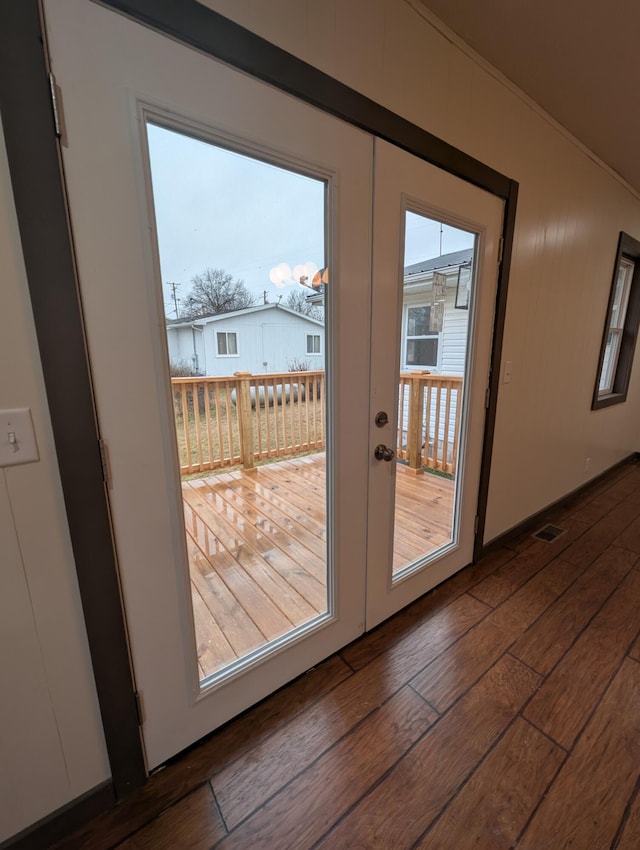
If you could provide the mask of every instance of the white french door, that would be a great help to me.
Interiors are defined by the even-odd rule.
[[[368,351],[352,342],[366,337],[369,320],[371,139],[365,134],[95,4],[79,0],[51,0],[45,7],[53,73],[63,93],[66,137],[63,156],[99,425],[108,449],[111,472],[110,505],[135,677],[144,710],[143,739],[150,769],[359,635],[364,628],[364,540],[366,517],[366,446]],[[248,167],[260,162],[272,173],[322,185],[324,240],[335,296],[327,304],[328,463],[327,514],[324,559],[324,606],[314,597],[316,611],[304,623],[229,665],[214,682],[201,681],[195,636],[185,523],[174,431],[174,398],[169,380],[161,270],[152,181],[147,159],[150,134],[159,129],[244,160]],[[225,568],[237,556],[246,578],[255,565],[261,586],[278,583],[271,596],[286,614],[282,598],[303,577],[283,548],[259,549],[264,535],[250,549],[227,524]],[[236,229],[247,245],[280,214],[281,196],[271,196],[261,225],[241,218]],[[245,183],[228,186],[227,218],[236,217]],[[265,247],[264,286],[278,261],[305,261],[306,257],[270,256]],[[231,607],[228,594],[223,601],[228,622],[238,630],[240,606]],[[204,184],[209,166],[188,153],[199,170],[191,180]],[[221,508],[190,503],[201,519]],[[208,227],[211,244],[215,244],[215,226],[204,218],[190,227]],[[201,265],[218,266],[215,250]],[[347,221],[353,238],[340,238]],[[213,576],[200,573],[197,580],[213,582]],[[178,202],[183,181],[173,188]],[[207,501],[200,490],[193,499]]]
[[[368,545],[366,625],[371,628],[472,561],[495,301],[503,203],[500,199],[380,140],[375,142],[371,364]],[[376,459],[374,449],[384,444],[403,458],[401,463]],[[380,412],[388,413],[388,424],[381,426],[375,420]]]
[[[78,0],[44,0],[51,62],[64,105],[63,161],[99,426],[110,457],[109,499],[134,672],[144,711],[143,740],[150,769],[338,649],[470,561],[480,465],[501,211],[501,202],[382,142],[373,137],[94,3]],[[263,273],[264,297],[248,310],[263,317],[265,336],[279,342],[259,355],[266,376],[245,391],[232,381],[234,359],[248,354],[259,332],[241,336],[247,310],[234,310],[222,324],[218,316],[181,312],[173,291],[175,314],[170,323],[167,269],[189,266],[203,243],[178,241],[180,229],[194,231],[208,227],[203,266],[214,268],[231,241],[240,253],[233,275]],[[217,433],[232,455],[232,424],[251,420],[257,459],[273,431],[299,428],[311,398],[318,401],[327,463],[311,470],[314,454],[293,462],[304,483],[285,497],[270,468],[214,479],[212,458],[205,477],[185,476],[203,427]],[[435,226],[462,239],[464,257],[448,275],[431,267],[408,279],[407,233],[415,224]],[[313,274],[324,320],[301,318],[266,287],[305,283]],[[296,338],[307,356],[324,355],[322,377],[272,377],[268,364],[278,356],[297,361]],[[182,351],[196,372],[191,391],[170,378],[169,364]],[[287,241],[313,205],[314,238]],[[231,517],[244,493],[252,502],[237,521]],[[450,325],[457,355],[451,360],[446,336]],[[435,250],[427,239],[419,249],[428,261]],[[179,425],[195,428],[181,447]],[[447,325],[447,297],[459,312]],[[288,244],[296,244],[296,256],[283,256]],[[297,526],[295,541],[283,532]]]

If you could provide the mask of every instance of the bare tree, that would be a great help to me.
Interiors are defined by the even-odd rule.
[[[252,306],[256,303],[256,299],[241,280],[233,278],[231,274],[217,268],[208,268],[191,279],[191,289],[182,300],[181,307],[181,318],[194,318],[220,314]]]
[[[317,320],[322,321],[324,317],[324,308],[320,305],[314,304],[308,300],[307,296],[304,291],[297,289],[289,292],[289,293],[283,305],[304,315]]]

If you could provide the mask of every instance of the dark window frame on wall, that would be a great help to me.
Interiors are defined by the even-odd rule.
[[[640,323],[640,241],[621,231],[619,238],[605,323],[602,340],[592,403],[592,410],[596,410],[626,401]],[[633,266],[627,297],[621,297],[619,305],[617,294],[621,295],[621,289],[618,284],[620,272],[630,262]],[[607,382],[607,387],[601,389],[603,373],[611,357],[616,358],[612,380]],[[626,310],[622,322],[615,321],[614,310],[624,307],[626,301]],[[617,336],[619,344],[614,348],[613,341]]]

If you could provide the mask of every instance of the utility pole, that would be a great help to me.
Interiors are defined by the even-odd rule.
[[[177,288],[181,286],[181,284],[173,282],[165,284],[171,288],[171,297],[173,301],[175,311],[176,319],[179,318],[178,303],[176,292]]]

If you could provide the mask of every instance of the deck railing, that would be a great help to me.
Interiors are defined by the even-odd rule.
[[[253,468],[256,461],[298,454],[325,448],[325,383],[323,370],[255,375],[240,372],[228,377],[172,378],[175,421],[181,474],[189,474],[242,464],[246,470]]]
[[[463,376],[435,375],[423,372],[410,372],[400,374],[398,420],[397,457],[407,461],[410,468],[417,470],[426,468],[455,475],[457,463],[460,431],[460,407]]]
[[[181,473],[185,475],[239,465],[251,470],[257,461],[300,454],[325,448],[325,417],[326,407],[325,374],[322,370],[255,375],[241,372],[228,377],[172,378],[174,410]],[[453,474],[456,468],[459,436],[458,404],[462,385],[462,377],[432,375],[420,372],[400,374],[398,424],[397,456],[417,471],[427,468]]]

